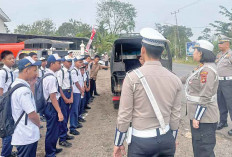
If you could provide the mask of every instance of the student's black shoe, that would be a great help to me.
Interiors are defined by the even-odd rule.
[[[94,96],[100,96],[100,94],[96,93],[98,94],[94,94]]]
[[[78,118],[80,119],[77,121],[84,123],[82,122],[86,122],[87,121],[82,118]]]
[[[77,130],[73,130],[69,132],[71,133],[69,134],[75,135],[79,135],[80,134]]]
[[[72,144],[66,141],[62,141],[58,143],[60,144],[59,145],[67,148],[72,147]]]
[[[228,131],[228,135],[231,136],[232,136],[232,129]]]
[[[224,123],[220,122],[217,126],[217,130],[220,130],[224,128],[224,127],[228,127],[228,126],[227,122]]]
[[[56,150],[56,154],[60,153],[60,151],[61,153],[63,149],[61,148],[57,148]]]
[[[93,96],[89,99],[93,99],[92,100],[96,97]]]
[[[79,123],[77,126],[77,128],[82,128],[83,126],[83,125]]]
[[[87,110],[92,108],[90,106],[86,106],[85,109],[87,109]]]
[[[74,138],[74,136],[67,135],[66,138],[66,140],[73,140]]]
[[[85,110],[84,109],[84,114],[89,112]]]

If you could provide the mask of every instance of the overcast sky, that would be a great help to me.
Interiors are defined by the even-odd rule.
[[[220,5],[226,6],[228,9],[232,9],[232,0],[120,0],[133,4],[137,11],[136,25],[135,32],[139,32],[140,29],[144,27],[154,27],[155,23],[168,24],[175,24],[175,19],[171,12],[190,4],[194,4],[182,9],[181,8],[179,13],[177,14],[178,18],[178,24],[188,26],[186,27],[191,27],[194,34],[193,41],[200,35],[200,32],[205,28],[198,28],[201,27],[205,27],[216,20],[225,20],[225,18],[218,13],[220,11],[219,6]],[[8,15],[12,22],[6,23],[12,32],[17,25],[22,24],[30,24],[37,20],[48,18],[52,19],[58,28],[62,23],[67,21],[72,18],[89,24],[94,25],[96,21],[96,9],[97,3],[101,0],[0,0],[0,8]]]

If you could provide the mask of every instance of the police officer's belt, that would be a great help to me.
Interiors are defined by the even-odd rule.
[[[219,80],[232,80],[232,76],[227,76],[229,77],[218,77]]]
[[[166,134],[170,129],[170,126],[168,125],[166,125],[165,130],[163,130],[160,128],[155,129],[143,130],[138,130],[134,128],[132,130],[132,135],[137,137],[144,138],[156,137],[157,136]]]
[[[195,96],[187,95],[186,93],[186,99],[189,101],[200,103],[200,97],[199,96]],[[210,102],[213,102],[217,100],[217,95],[213,95],[215,96],[212,96]]]

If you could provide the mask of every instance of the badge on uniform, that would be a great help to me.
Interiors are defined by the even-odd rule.
[[[207,82],[207,78],[208,72],[205,71],[200,73],[201,77],[201,83],[206,83]]]

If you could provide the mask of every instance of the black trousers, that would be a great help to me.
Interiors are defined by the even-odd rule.
[[[93,94],[96,95],[97,94],[96,87],[96,80],[90,79],[90,94],[92,98]]]
[[[171,130],[164,135],[159,136],[155,137],[147,138],[142,138],[134,136],[132,136],[132,140],[130,145],[128,147],[128,157],[174,157],[176,147],[175,146],[175,140],[172,134],[171,135]]]
[[[194,129],[192,125],[192,121],[190,121],[191,130],[192,134],[192,143],[194,155],[194,157],[215,157],[214,150],[214,148],[216,144],[216,133],[217,123],[200,123],[199,127],[198,129]]]
[[[218,92],[217,90],[217,95],[218,105],[220,113],[220,122],[224,123],[227,122],[228,112],[229,112],[231,119],[232,117],[232,95],[231,97],[232,91],[232,80],[220,80],[219,83]]]
[[[38,142],[36,142],[28,145],[16,146],[18,153],[17,151],[17,156],[20,157],[36,157],[36,153],[37,147]]]

